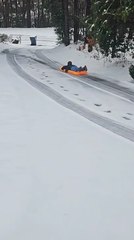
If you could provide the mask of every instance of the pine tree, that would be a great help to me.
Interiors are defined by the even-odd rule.
[[[99,43],[101,48],[102,48],[107,56],[110,52],[112,57],[116,57],[116,52],[120,51],[125,52],[128,48],[129,41],[127,36],[132,37],[133,28],[132,30],[132,17],[134,13],[134,8],[132,4],[132,1],[128,0],[109,0],[105,1],[105,0],[100,1],[94,0],[93,3],[92,9],[93,13],[93,18],[90,24],[90,27],[95,26],[90,30],[93,32]]]

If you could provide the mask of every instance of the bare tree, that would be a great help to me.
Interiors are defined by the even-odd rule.
[[[3,17],[4,27],[9,27],[9,1],[7,0],[4,1],[2,0],[3,6]]]
[[[79,37],[79,1],[78,0],[74,0],[74,42],[77,42]]]
[[[26,6],[27,16],[27,27],[30,28],[31,26],[31,0],[27,0]]]
[[[63,41],[66,46],[70,44],[69,33],[69,20],[68,5],[68,0],[62,0],[63,11],[64,17],[64,27],[63,32],[64,34],[63,39],[64,37]]]

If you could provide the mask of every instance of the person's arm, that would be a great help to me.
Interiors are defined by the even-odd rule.
[[[69,66],[64,66],[60,69],[63,70],[66,72],[69,70],[68,67]]]
[[[65,66],[63,66],[62,65],[61,70],[65,70]]]

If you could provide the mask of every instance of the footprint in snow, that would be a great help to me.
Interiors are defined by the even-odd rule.
[[[77,93],[73,94],[76,96],[79,96],[79,94]]]
[[[129,118],[124,116],[121,118],[124,118],[126,120],[132,120]]]
[[[69,91],[66,89],[64,89],[64,91]]]
[[[93,104],[98,107],[102,106],[102,104]]]
[[[45,72],[42,72],[41,75],[45,76]]]
[[[64,86],[60,86],[60,88],[64,88]]]
[[[107,110],[103,112],[110,113],[111,113],[111,110]]]
[[[133,116],[133,114],[131,113],[127,113],[127,115]]]
[[[85,99],[79,99],[79,101],[83,101],[84,103]]]

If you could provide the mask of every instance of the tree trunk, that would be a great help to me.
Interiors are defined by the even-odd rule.
[[[79,7],[78,0],[74,0],[74,43],[77,43],[79,36]]]
[[[62,0],[63,7],[64,21],[64,26],[63,33],[64,31],[63,41],[66,46],[68,46],[70,44],[69,33],[69,20],[68,5],[68,0]]]
[[[44,25],[44,0],[42,0],[42,4],[41,13],[41,27],[45,26]]]
[[[113,24],[114,28],[113,29],[113,40],[112,44],[111,48],[112,46],[112,50],[111,57],[114,58],[115,56],[116,51],[117,39],[116,41],[117,33],[117,23],[116,20]]]
[[[5,27],[9,27],[9,5],[8,0],[5,0],[5,6],[4,13],[4,17]]]
[[[16,19],[16,28],[18,24],[18,7],[17,0],[15,0],[15,7]]]
[[[37,26],[40,27],[40,1],[38,0],[38,21]]]
[[[26,4],[25,0],[21,1],[23,2],[22,11],[22,26],[25,27],[26,25],[26,21],[25,17],[26,13]]]
[[[90,16],[91,12],[91,0],[86,0],[86,16]]]
[[[30,12],[31,8],[31,0],[27,0],[27,27],[30,28],[31,26],[31,10]]]

